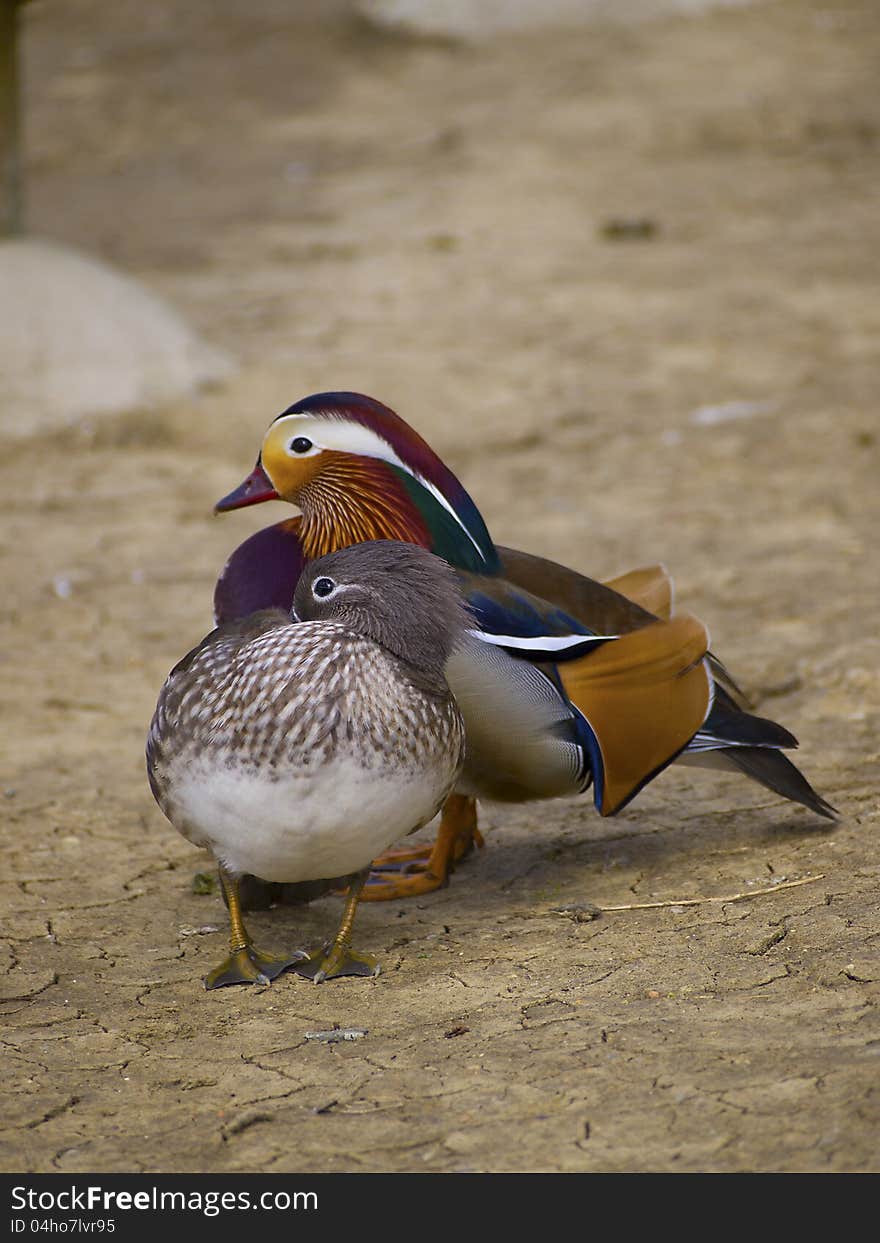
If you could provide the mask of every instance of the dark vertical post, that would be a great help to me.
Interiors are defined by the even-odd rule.
[[[17,45],[19,8],[22,0],[0,0],[0,237],[19,235],[23,229],[23,194],[21,164],[20,111],[18,80]]]

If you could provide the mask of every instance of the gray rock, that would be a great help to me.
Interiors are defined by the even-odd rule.
[[[637,21],[672,15],[697,15],[716,8],[744,7],[753,0],[479,0],[479,4],[471,0],[356,0],[356,7],[362,15],[378,24],[405,30],[415,35],[456,38],[471,41],[479,41],[501,33],[562,26],[577,27],[599,20]]]
[[[84,417],[159,405],[192,392],[205,383],[217,382],[233,370],[230,359],[201,340],[171,308],[132,279],[75,250],[41,240],[15,239],[0,241],[0,436],[19,438]]]

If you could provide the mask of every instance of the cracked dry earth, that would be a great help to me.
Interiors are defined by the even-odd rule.
[[[240,362],[225,386],[173,408],[104,419],[6,444],[0,464],[4,731],[2,1168],[33,1171],[877,1171],[878,1162],[878,552],[878,12],[873,4],[786,0],[702,17],[500,39],[487,48],[379,35],[344,19],[308,26],[286,5],[133,5],[78,1],[26,11],[31,225],[131,270]],[[604,576],[661,558],[675,571],[679,605],[708,619],[715,647],[761,706],[800,736],[799,763],[843,815],[833,827],[745,781],[690,770],[666,772],[616,819],[601,821],[587,800],[480,809],[487,846],[433,896],[361,907],[357,938],[384,966],[378,979],[203,991],[201,978],[223,953],[226,920],[219,896],[193,893],[192,876],[209,865],[162,820],[146,789],[141,746],[166,671],[209,628],[212,581],[231,546],[284,511],[276,505],[212,520],[211,505],[249,470],[268,419],[299,395],[332,387],[361,389],[389,402],[425,434],[476,496],[497,538]],[[271,949],[313,943],[336,924],[339,900],[252,915],[257,941]],[[652,231],[602,228],[617,217],[650,219]],[[365,1034],[336,1044],[309,1037],[337,1027]],[[589,918],[582,904],[638,907]]]

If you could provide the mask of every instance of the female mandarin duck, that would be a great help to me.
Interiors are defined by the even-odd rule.
[[[289,407],[271,423],[252,474],[215,507],[222,512],[278,498],[296,504],[302,514],[257,532],[234,551],[215,587],[215,615],[222,622],[268,606],[289,608],[298,579],[311,559],[346,545],[379,538],[405,540],[433,551],[457,569],[462,588],[481,630],[496,637],[498,662],[488,678],[486,663],[456,656],[446,673],[466,721],[468,768],[445,808],[438,836],[424,866],[409,864],[407,876],[372,878],[364,897],[382,898],[429,891],[445,882],[452,864],[478,842],[474,796],[516,801],[576,793],[592,784],[596,808],[604,817],[620,811],[644,785],[675,760],[736,770],[826,818],[837,814],[779,749],[797,747],[796,739],[780,725],[750,714],[736,685],[710,651],[707,632],[700,620],[685,614],[670,616],[671,588],[663,568],[643,569],[604,585],[550,561],[494,544],[479,511],[459,481],[423,440],[393,411],[367,396],[344,392],[313,395]],[[387,866],[416,855],[404,852]]]
[[[288,967],[317,981],[342,974],[373,975],[378,969],[373,959],[350,950],[349,937],[355,909],[373,858],[402,835],[430,821],[453,788],[464,760],[464,726],[442,669],[458,643],[477,646],[454,575],[446,563],[412,544],[382,541],[343,550],[307,566],[295,587],[294,612],[270,609],[219,627],[173,669],[161,692],[147,742],[147,767],[153,793],[164,814],[187,839],[212,851],[218,861],[231,924],[230,956],[207,976],[207,987],[246,982],[266,983]],[[335,941],[314,952],[275,957],[255,948],[242,920],[237,882],[248,872],[275,882],[298,882],[345,875],[351,877],[345,913]]]

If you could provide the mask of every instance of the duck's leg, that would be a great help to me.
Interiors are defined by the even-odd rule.
[[[335,939],[309,954],[308,959],[295,964],[293,970],[319,984],[327,979],[348,975],[361,976],[373,976],[379,973],[379,966],[373,957],[353,951],[350,946],[351,932],[357,906],[371,870],[366,868],[353,877],[350,884],[342,920]]]
[[[238,890],[238,881],[221,866],[218,871],[230,918],[230,953],[228,958],[210,972],[205,980],[206,988],[210,989],[238,983],[252,983],[267,984],[284,970],[307,956],[301,951],[295,951],[293,955],[285,957],[276,957],[262,952],[254,945],[244,924]]]
[[[371,873],[363,894],[363,900],[376,901],[415,896],[433,891],[447,884],[456,863],[477,847],[483,848],[483,839],[477,827],[476,801],[466,796],[453,794],[445,802],[436,840],[431,847],[393,850],[381,856],[373,863]]]

